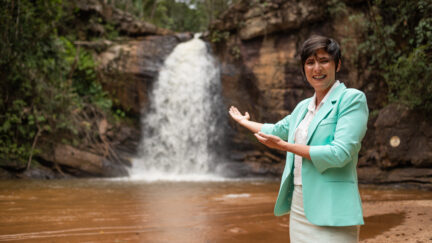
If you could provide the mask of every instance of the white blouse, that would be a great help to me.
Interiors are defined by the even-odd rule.
[[[316,108],[316,92],[313,96],[308,106],[308,110],[304,118],[300,123],[295,132],[295,144],[299,144],[306,145],[309,125],[320,108],[324,103],[329,95],[340,83],[337,79],[318,106]],[[294,185],[302,185],[301,168],[302,170],[302,157],[298,155],[295,155],[294,162]]]

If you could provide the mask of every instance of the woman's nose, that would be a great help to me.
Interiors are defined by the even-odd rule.
[[[316,72],[321,72],[322,68],[320,64],[318,62],[316,63],[315,64],[313,68],[313,71]]]

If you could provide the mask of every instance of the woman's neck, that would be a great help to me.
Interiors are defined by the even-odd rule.
[[[315,107],[317,108],[325,96],[329,90],[325,91],[327,92],[316,92],[316,98],[315,102],[316,106]]]
[[[328,93],[332,86],[329,87],[329,88],[323,91],[316,91],[316,101],[315,99],[316,104],[316,108],[317,108],[326,95]]]

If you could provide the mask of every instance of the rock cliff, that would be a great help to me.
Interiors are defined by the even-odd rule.
[[[342,68],[336,77],[348,86],[362,90],[366,94],[371,114],[367,132],[360,155],[359,166],[360,180],[364,182],[383,183],[394,183],[395,174],[389,175],[391,169],[403,167],[421,167],[425,169],[412,170],[407,174],[401,175],[401,181],[409,181],[419,184],[431,183],[432,170],[430,168],[432,158],[429,152],[432,148],[430,132],[432,124],[424,114],[396,105],[385,106],[387,94],[385,84],[366,70],[367,61],[357,55],[356,47],[363,35],[360,26],[362,19],[366,18],[367,5],[366,1],[286,0],[273,0],[269,1],[241,1],[233,6],[211,25],[207,38],[212,43],[221,64],[223,90],[226,106],[233,105],[238,106],[241,111],[250,111],[253,120],[264,122],[276,122],[291,112],[300,100],[312,96],[313,91],[302,76],[298,50],[305,39],[314,34],[319,34],[334,37],[342,46]],[[283,154],[269,150],[254,141],[247,131],[232,123],[233,131],[233,159],[246,162],[259,171],[280,174],[283,168],[284,158]],[[341,2],[346,6],[342,11],[337,8]]]

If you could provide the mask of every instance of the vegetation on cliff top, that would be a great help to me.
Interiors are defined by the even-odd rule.
[[[198,32],[205,31],[211,22],[215,19],[232,4],[237,2],[240,0],[106,0],[107,3],[134,15],[139,19],[152,23],[160,27],[180,32],[190,31],[193,32]]]

